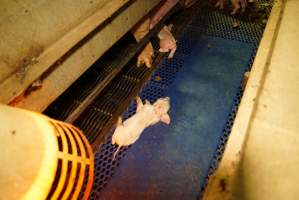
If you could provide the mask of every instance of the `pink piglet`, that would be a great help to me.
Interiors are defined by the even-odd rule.
[[[116,144],[119,146],[113,156],[113,161],[119,150],[123,146],[128,146],[136,142],[140,136],[144,129],[161,121],[167,124],[171,123],[170,122],[170,118],[167,112],[169,111],[170,107],[170,98],[168,97],[158,99],[155,103],[152,104],[146,100],[145,104],[142,103],[141,99],[137,96],[136,100],[137,104],[137,109],[135,114],[123,122],[122,121],[121,117],[119,117],[115,130],[112,136],[112,144]]]
[[[173,58],[174,54],[175,53],[177,48],[176,41],[172,34],[171,35],[170,28],[168,26],[164,26],[161,30],[158,35],[158,37],[160,40],[159,44],[160,46],[159,52],[168,52],[170,51],[168,58]]]

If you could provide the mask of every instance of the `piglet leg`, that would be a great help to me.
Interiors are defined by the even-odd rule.
[[[134,26],[131,30],[131,31],[135,38],[137,42],[138,42],[143,39],[145,35],[149,32],[149,26],[150,20],[151,19],[148,18],[144,19]]]
[[[168,58],[173,58],[177,48],[176,46],[172,48],[171,48],[170,52],[168,56]]]
[[[232,12],[231,11],[231,15],[235,15],[237,13],[240,8],[242,8],[242,12],[244,11],[246,6],[247,0],[231,0],[232,3],[234,8]]]
[[[114,161],[116,156],[119,151],[121,147],[122,146],[118,146],[118,147],[114,154],[113,153],[113,157],[112,161]]]
[[[217,2],[215,6],[216,7],[217,7],[222,10],[224,7],[224,0],[217,0]]]
[[[231,11],[231,15],[235,15],[238,11],[240,8],[239,2],[235,0],[232,0],[232,3],[234,8],[232,12]]]
[[[122,119],[120,115],[117,121],[117,126],[121,126],[122,124]]]
[[[247,5],[247,0],[241,0],[241,4],[242,12],[244,12]]]
[[[146,99],[145,102],[145,104],[150,105],[152,104]]]
[[[123,125],[122,123],[122,119],[121,116],[119,116],[117,121],[116,124],[116,128]],[[112,137],[112,141],[111,141],[113,145],[116,143],[114,134]]]
[[[137,107],[136,112],[137,112],[142,108],[143,104],[141,99],[138,95],[136,98]]]

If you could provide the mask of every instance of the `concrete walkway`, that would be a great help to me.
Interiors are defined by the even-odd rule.
[[[240,156],[238,168],[234,173],[222,164],[208,186],[204,199],[249,199],[260,200],[269,199],[273,200],[278,199],[298,199],[299,193],[299,175],[298,171],[299,167],[299,64],[298,60],[299,56],[299,0],[289,0],[285,2],[280,25],[277,34],[270,59],[268,60],[264,77],[256,85],[252,84],[247,85],[246,91],[251,89],[247,87],[259,87],[259,93],[257,97],[252,99],[256,105],[252,111],[252,115],[247,128],[247,132],[244,138],[243,149],[239,149],[239,156]],[[231,169],[238,164],[233,162],[238,159],[233,158],[231,149],[237,146],[239,138],[230,138],[227,151],[226,149],[223,162],[228,163],[232,160]],[[240,134],[243,131],[240,125],[238,128]],[[220,183],[222,183],[222,194],[219,189]],[[235,188],[235,192],[232,192],[231,188]],[[242,103],[240,108],[243,112]],[[236,178],[233,181],[232,175]]]

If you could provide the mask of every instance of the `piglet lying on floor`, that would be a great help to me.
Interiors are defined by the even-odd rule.
[[[116,144],[119,146],[113,156],[113,161],[119,150],[123,146],[128,146],[136,142],[140,136],[144,129],[161,121],[167,124],[171,123],[170,122],[170,118],[167,113],[170,108],[170,98],[168,97],[158,99],[154,104],[150,104],[146,99],[146,104],[143,104],[141,99],[138,97],[136,98],[137,106],[136,114],[126,120],[122,123],[121,117],[119,117],[116,127],[115,131],[112,137],[112,144]]]

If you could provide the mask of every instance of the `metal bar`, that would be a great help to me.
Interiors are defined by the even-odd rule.
[[[125,57],[121,59],[122,60],[118,63],[118,67],[113,70],[110,74],[106,76],[104,80],[97,85],[94,89],[81,103],[74,111],[69,114],[65,121],[69,123],[73,123],[83,112],[94,100],[100,93],[108,84],[112,79],[116,77],[116,76],[138,52],[140,52],[150,40],[151,38],[159,32],[164,25],[164,23],[173,13],[179,9],[179,5],[178,4],[165,16],[164,16],[154,28],[150,30],[148,34],[137,44],[133,46],[129,46],[128,51]]]

